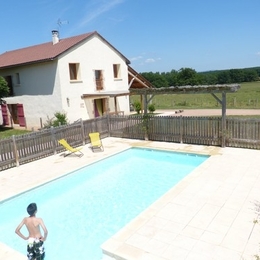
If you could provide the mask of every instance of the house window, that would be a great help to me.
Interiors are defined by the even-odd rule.
[[[104,84],[103,80],[104,82],[103,75],[103,71],[101,70],[95,70],[95,78],[96,86],[96,90],[103,90],[104,88]]]
[[[20,85],[20,77],[19,73],[16,73],[15,76],[16,80],[16,84],[19,85]]]
[[[71,80],[79,80],[79,63],[69,63],[70,81]]]
[[[114,78],[116,79],[121,78],[121,76],[120,73],[121,75],[120,71],[121,73],[120,68],[120,64],[113,64],[113,68]]]

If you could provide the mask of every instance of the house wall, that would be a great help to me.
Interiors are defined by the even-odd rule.
[[[57,67],[57,61],[53,61],[34,65],[24,66],[3,70],[0,71],[0,76],[12,76],[12,80],[14,93],[14,97],[3,98],[9,104],[23,104],[23,107],[25,116],[26,124],[28,128],[35,127],[41,127],[41,120],[43,124],[48,120],[46,119],[53,117],[55,111],[62,111],[62,106],[61,102],[59,76],[56,69]],[[19,73],[20,80],[20,84],[17,84],[16,74]]]
[[[94,118],[93,98],[82,99],[82,94],[89,94],[102,93],[110,91],[124,91],[128,90],[128,68],[125,59],[102,39],[95,35],[93,38],[86,40],[59,56],[57,60],[24,66],[16,67],[0,71],[0,76],[12,76],[14,96],[5,98],[7,104],[23,104],[27,128],[36,128],[41,126],[41,122],[44,124],[48,119],[53,117],[55,112],[63,112],[67,114],[68,121],[71,123],[81,118],[84,120]],[[100,91],[96,91],[95,70],[102,70],[104,79],[104,90]],[[121,111],[129,112],[129,97],[117,97],[118,106],[116,110]],[[69,67],[69,63],[78,63],[80,76],[79,80],[70,80]],[[113,64],[120,64],[121,76],[119,79],[114,79]],[[114,98],[109,98],[109,107],[110,111],[115,111],[114,102]],[[16,74],[19,73],[20,80],[20,84],[17,84]]]
[[[99,38],[100,37],[95,36],[67,52],[59,57],[59,73],[61,75],[62,94],[61,94],[63,110],[67,111],[67,115],[70,120],[75,121],[80,118],[84,120],[87,119],[94,118],[94,113],[93,98],[83,99],[80,97],[84,94],[93,94],[97,93],[99,94],[111,91],[124,91],[128,90],[128,68],[124,59],[113,49]],[[79,63],[79,72],[80,76],[79,80],[73,81],[70,80],[69,71],[69,63]],[[103,70],[104,86],[104,91],[96,91],[95,70]],[[118,98],[119,110],[129,111],[129,100],[128,96],[123,98]],[[114,79],[113,68],[113,64],[120,64],[121,75],[121,79]],[[109,98],[109,105],[110,111],[115,111],[114,102],[114,98]],[[69,98],[69,107],[67,101]]]

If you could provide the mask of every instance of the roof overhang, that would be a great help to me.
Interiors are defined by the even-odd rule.
[[[150,82],[137,72],[131,67],[128,64],[128,79],[129,89],[134,88],[153,88],[153,86]]]
[[[107,91],[95,93],[87,93],[82,95],[81,98],[83,99],[90,98],[94,99],[101,98],[114,97],[125,96],[130,95],[130,93],[127,89],[126,91]]]

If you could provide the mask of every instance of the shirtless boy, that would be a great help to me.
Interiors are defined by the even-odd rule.
[[[29,215],[29,217],[25,217],[15,230],[15,233],[25,240],[29,241],[28,242],[27,249],[27,254],[28,260],[43,260],[45,256],[43,241],[45,241],[47,237],[48,233],[47,229],[42,219],[36,217],[37,207],[36,203],[32,203],[27,207],[27,211]],[[24,224],[29,232],[29,236],[24,236],[20,231],[23,226]],[[44,236],[41,235],[40,227],[44,232]]]

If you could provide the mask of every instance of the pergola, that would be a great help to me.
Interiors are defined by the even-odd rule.
[[[229,84],[227,85],[209,85],[187,86],[172,87],[162,88],[136,88],[130,87],[130,95],[140,95],[141,97],[142,103],[144,107],[144,114],[147,114],[147,108],[149,103],[155,95],[168,94],[210,94],[221,104],[222,110],[222,132],[224,136],[226,132],[226,93],[232,93],[237,92],[241,85],[235,84]],[[222,147],[225,147],[225,138],[222,138]],[[221,94],[221,98],[220,98],[215,94]],[[149,94],[149,99],[148,97]]]

